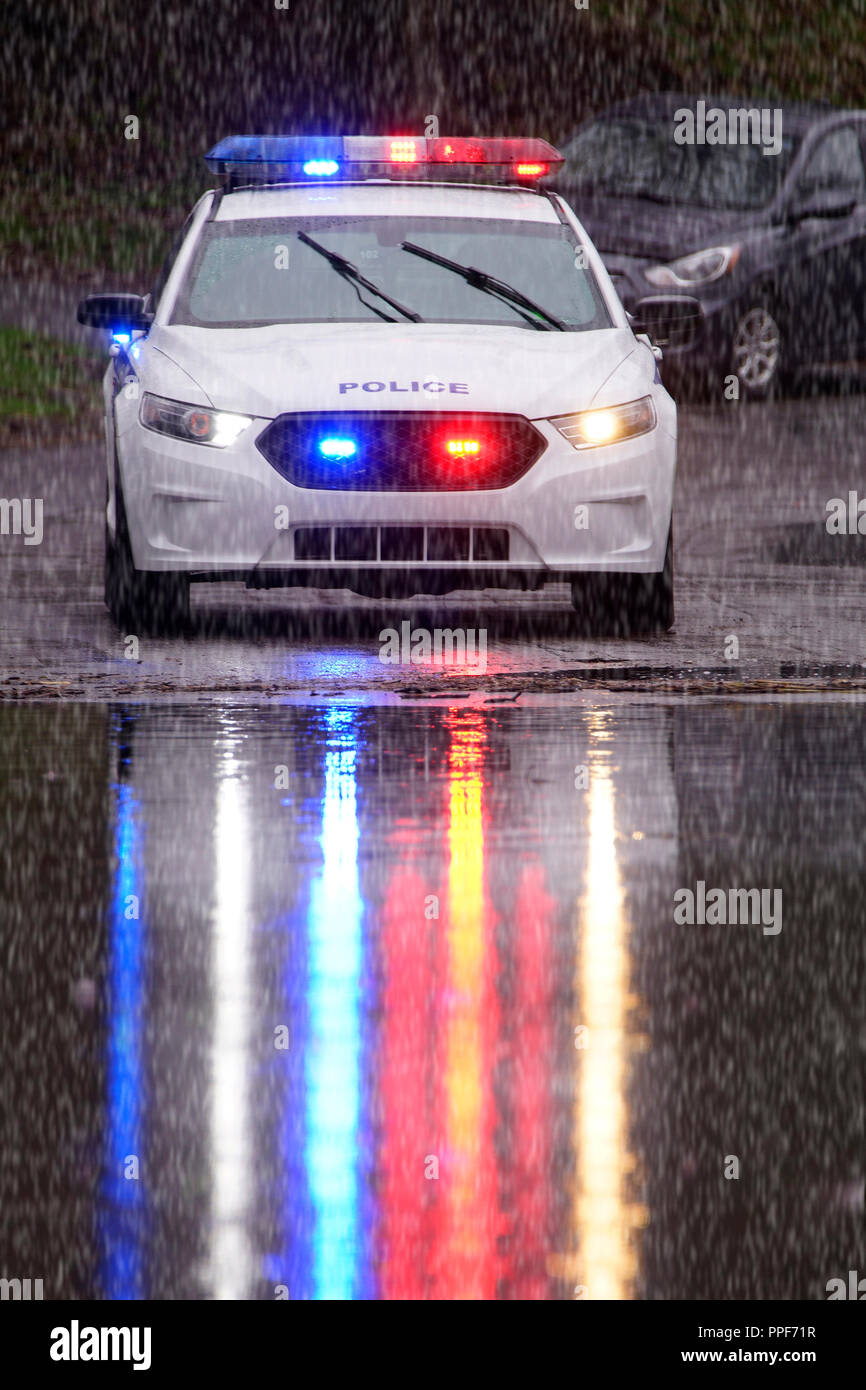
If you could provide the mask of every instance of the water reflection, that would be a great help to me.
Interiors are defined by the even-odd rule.
[[[252,1150],[248,1093],[251,1056],[252,993],[250,939],[254,926],[251,910],[250,860],[251,840],[247,794],[239,761],[239,736],[231,731],[216,740],[218,790],[213,835],[214,914],[211,938],[212,999],[211,1064],[211,1238],[210,1279],[212,1296],[218,1299],[240,1299],[248,1295],[252,1271],[252,1256],[249,1246]]]
[[[56,849],[71,864],[89,837],[110,847],[101,914],[92,888],[69,909],[90,933],[76,948],[104,981],[105,1012],[76,1018],[103,1062],[57,1073],[52,1124],[41,1133],[39,1105],[14,1107],[18,1151],[39,1172],[66,1113],[82,1113],[80,1129],[57,1147],[58,1188],[1,1186],[23,1233],[0,1243],[4,1262],[38,1246],[55,1296],[258,1298],[591,1298],[815,1295],[822,1279],[862,1263],[862,1212],[838,1195],[862,1190],[863,1096],[849,1058],[863,1027],[864,938],[837,888],[861,838],[866,755],[853,757],[857,712],[801,722],[792,711],[646,709],[521,709],[450,705],[419,708],[134,709],[109,716],[110,776],[78,797],[79,822]],[[681,883],[732,880],[747,863],[752,881],[783,885],[786,927],[781,937],[673,929],[671,903]],[[56,949],[49,890],[30,877],[24,899],[39,953]],[[47,1205],[89,1214],[94,1248],[67,1243],[88,1224],[78,1217],[40,1246]],[[720,1154],[760,1153],[754,1189],[721,1182]],[[0,727],[9,779],[25,779],[34,754]],[[798,754],[807,730],[818,780],[804,799]],[[747,1221],[760,1231],[766,1258],[757,1266],[738,1238]],[[781,1108],[795,1119],[799,1148],[777,1148]],[[101,1089],[101,1110],[83,1104],[82,1073]],[[19,980],[9,998],[27,1026],[27,992]],[[832,988],[836,1004],[831,1038],[821,1002]],[[774,1258],[797,1233],[797,1260]],[[43,787],[31,822],[54,806]],[[587,785],[575,785],[575,764],[587,765]],[[100,1177],[88,1188],[93,1154]]]
[[[107,1062],[107,1142],[103,1192],[107,1219],[103,1227],[102,1282],[107,1299],[132,1300],[144,1297],[142,1258],[145,1210],[142,1155],[144,1096],[142,1038],[145,980],[145,933],[141,807],[129,782],[121,782],[110,787],[114,831],[113,882],[109,908],[108,937],[109,956]]]
[[[123,904],[189,855],[213,887],[191,926],[210,954],[208,1239],[198,1271],[198,1292],[212,1298],[539,1298],[566,1292],[576,1254],[598,1297],[626,1296],[634,1262],[624,1246],[623,1175],[627,1161],[624,1083],[627,922],[618,880],[611,765],[597,756],[589,796],[558,791],[557,825],[571,847],[566,860],[535,832],[503,857],[501,841],[513,832],[496,782],[527,749],[511,746],[501,723],[480,710],[453,708],[427,718],[420,764],[395,763],[381,737],[370,738],[376,714],[348,709],[283,715],[252,758],[239,716],[207,724],[209,791],[190,781],[186,844],[166,825],[149,837],[146,822],[165,808],[129,784],[151,780],[151,739],[128,732],[127,783],[118,787],[114,805],[117,868],[112,914],[113,980],[109,1025],[112,1161],[146,1148],[140,1104],[144,915],[128,931]],[[141,1253],[126,1247],[116,1209],[143,1201],[149,1187],[116,1179],[101,1218],[115,1249],[109,1296],[142,1296]],[[570,996],[558,964],[571,957],[578,1010],[596,1042],[570,1081],[574,1058],[561,1023]],[[264,815],[262,784],[276,763],[269,736],[291,749],[286,790]],[[570,1138],[562,1140],[569,1093],[576,1116]],[[162,1104],[184,1104],[162,1077]],[[562,1200],[572,1191],[572,1222],[563,1222]],[[278,953],[264,960],[259,943],[273,939]]]
[[[602,721],[595,719],[590,726],[588,861],[584,902],[580,914],[580,937],[575,984],[581,1023],[586,1032],[579,1035],[576,1129],[577,1176],[575,1216],[580,1255],[579,1296],[595,1299],[622,1299],[628,1295],[637,1264],[630,1244],[625,1189],[626,1176],[633,1165],[628,1152],[626,1098],[626,1019],[629,988],[628,923],[618,862],[612,771]]]
[[[363,953],[363,904],[359,888],[356,750],[351,712],[329,711],[325,719],[324,778],[321,839],[322,867],[313,882],[308,917],[308,962],[307,1001],[309,1024],[306,1076],[306,1170],[313,1213],[312,1294],[316,1298],[345,1299],[364,1292],[356,1262],[360,1242],[359,1181],[359,1121],[361,1106],[360,994]]]
[[[440,961],[441,979],[434,1035],[438,1053],[434,1084],[437,1102],[437,1154],[439,1165],[434,1239],[430,1267],[435,1297],[492,1299],[497,1291],[499,1214],[494,1136],[496,1108],[493,1092],[499,1025],[496,989],[497,953],[494,927],[485,882],[483,803],[483,765],[486,737],[481,715],[471,711],[446,716],[448,738],[447,881]]]

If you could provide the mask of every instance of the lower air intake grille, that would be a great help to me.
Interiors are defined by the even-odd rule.
[[[523,416],[487,413],[373,411],[323,414],[316,412],[284,414],[272,421],[257,439],[257,447],[272,466],[291,483],[302,488],[347,491],[473,491],[507,487],[517,481],[537,461],[546,446],[543,435]]]
[[[294,532],[294,559],[299,562],[341,562],[441,564],[462,562],[499,563],[509,561],[509,533],[505,527],[453,527],[385,526],[298,526]]]

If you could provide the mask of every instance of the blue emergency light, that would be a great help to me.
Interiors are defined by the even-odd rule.
[[[339,172],[339,164],[336,160],[330,159],[309,159],[303,165],[303,173],[312,177],[331,177]]]
[[[336,460],[349,459],[357,453],[357,446],[354,440],[347,438],[330,437],[320,441],[318,448],[321,455],[327,459]]]

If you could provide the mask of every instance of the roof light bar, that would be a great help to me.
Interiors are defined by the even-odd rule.
[[[209,169],[215,174],[268,182],[302,176],[331,178],[342,171],[350,175],[354,166],[373,165],[396,171],[417,170],[419,166],[498,166],[518,178],[537,178],[564,164],[564,157],[546,141],[535,138],[489,138],[385,136],[247,136],[227,136],[204,156]]]

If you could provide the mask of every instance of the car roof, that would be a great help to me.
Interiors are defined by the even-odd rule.
[[[544,194],[519,187],[377,181],[369,180],[355,183],[343,182],[330,184],[306,183],[302,185],[260,186],[236,190],[223,196],[214,214],[215,222],[276,217],[353,215],[372,216],[402,215],[464,217],[515,220],[557,224],[560,220],[556,209]]]
[[[672,119],[676,111],[683,108],[694,109],[697,100],[705,101],[707,111],[712,107],[726,110],[733,109],[762,107],[783,110],[783,127],[793,134],[801,135],[814,125],[840,117],[853,117],[866,118],[866,111],[862,110],[838,108],[823,102],[786,102],[773,97],[745,97],[741,95],[673,92],[643,94],[621,101],[599,112],[593,119],[607,119],[624,116],[664,119]]]

